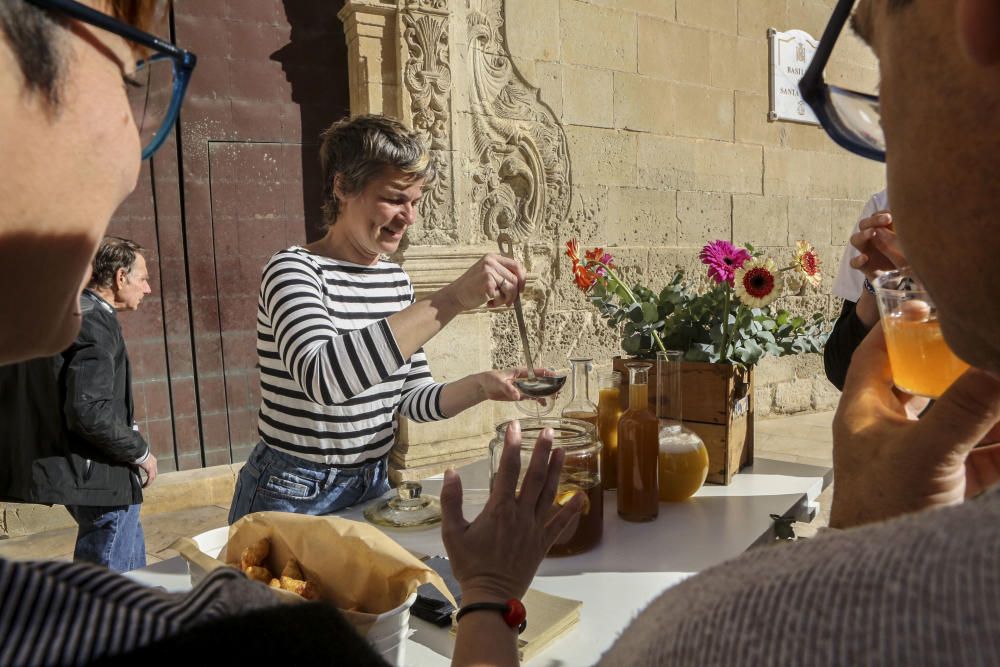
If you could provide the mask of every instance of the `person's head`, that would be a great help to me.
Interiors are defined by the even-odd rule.
[[[88,287],[100,294],[118,310],[136,310],[145,295],[150,293],[149,276],[145,259],[146,250],[131,240],[111,236],[107,236],[101,242],[95,255]]]
[[[973,364],[1000,372],[1000,303],[991,273],[1000,255],[1000,113],[1000,4],[995,0],[860,0],[855,9],[854,26],[879,57],[881,117],[886,140],[888,190],[896,229],[914,269],[926,283],[939,308],[944,334],[958,355]]]
[[[0,282],[9,290],[30,291],[32,299],[0,303],[0,364],[59,352],[71,343],[79,328],[78,296],[96,248],[115,209],[134,188],[140,165],[139,140],[122,79],[131,73],[138,56],[129,42],[114,34],[20,0],[0,1],[0,149],[3,176],[0,180]],[[155,0],[84,0],[84,4],[145,29],[157,4]]]
[[[377,260],[378,254],[394,252],[408,227],[416,221],[415,206],[425,185],[434,175],[429,153],[417,135],[400,122],[383,116],[365,115],[336,122],[322,134],[320,153],[324,188],[323,209],[325,224],[340,241],[355,246],[360,264]]]

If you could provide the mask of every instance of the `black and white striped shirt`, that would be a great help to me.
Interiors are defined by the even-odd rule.
[[[278,601],[266,586],[248,580],[236,569],[222,568],[212,573],[190,593],[181,596],[150,588],[104,568],[84,563],[58,562],[17,562],[0,559],[0,665],[83,665],[104,657],[121,654],[209,621],[276,605]]]
[[[409,359],[403,359],[386,318],[414,302],[412,284],[400,265],[381,260],[374,266],[365,266],[319,256],[297,246],[276,253],[264,268],[259,296],[257,340],[261,387],[259,431],[265,444],[304,459],[340,467],[352,467],[386,456],[394,444],[399,413],[417,422],[445,419],[440,408],[441,384],[434,382],[422,348]]]

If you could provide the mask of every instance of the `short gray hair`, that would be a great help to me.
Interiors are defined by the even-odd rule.
[[[321,135],[320,157],[324,190],[322,208],[326,228],[335,223],[340,210],[337,191],[349,195],[358,194],[385,167],[396,168],[416,179],[433,180],[434,168],[427,149],[417,134],[398,121],[381,115],[361,115],[353,118],[346,118],[336,122]]]

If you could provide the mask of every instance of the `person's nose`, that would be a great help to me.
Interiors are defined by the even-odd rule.
[[[402,208],[400,217],[406,226],[410,226],[415,223],[416,215],[416,208],[413,202],[407,202]]]

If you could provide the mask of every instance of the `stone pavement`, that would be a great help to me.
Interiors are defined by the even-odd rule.
[[[755,457],[818,465],[832,465],[832,449],[831,424],[833,411],[813,414],[759,420],[756,426]],[[229,505],[219,489],[212,495],[213,503],[197,507],[157,513],[142,518],[147,546],[147,559],[150,564],[174,556],[175,552],[167,547],[179,537],[194,535],[225,524]],[[0,557],[15,559],[71,559],[75,537],[75,528],[67,527],[22,536],[0,539]],[[827,524],[832,486],[820,498],[821,512],[811,524],[795,524],[796,534],[805,538],[816,533],[816,529]]]

